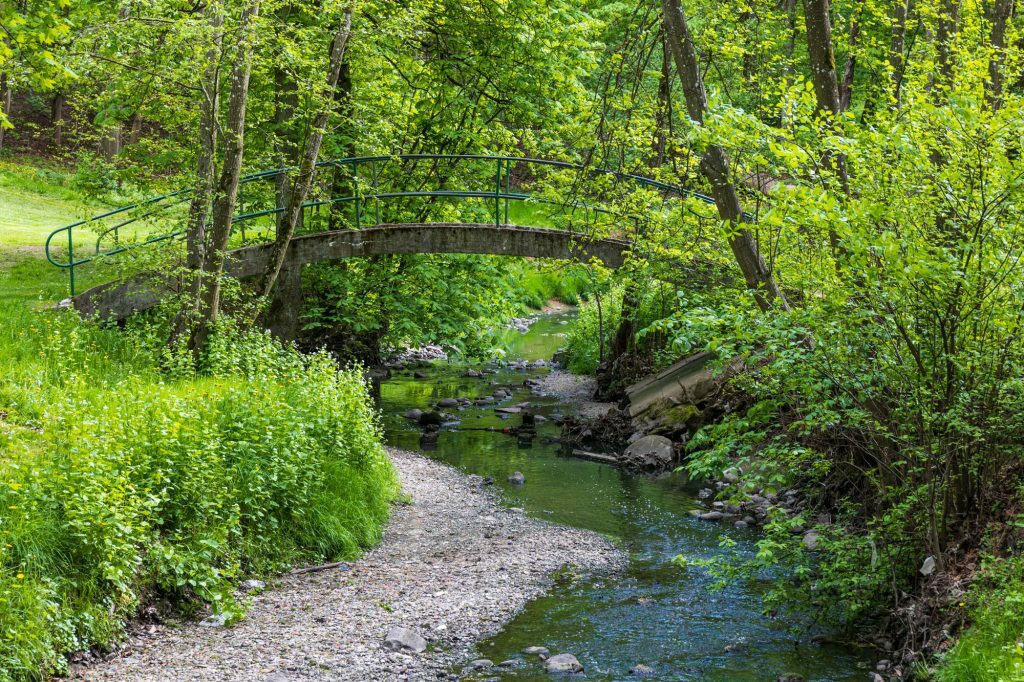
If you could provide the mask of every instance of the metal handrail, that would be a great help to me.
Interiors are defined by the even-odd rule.
[[[502,202],[504,202],[504,224],[508,223],[509,201],[535,201],[584,209],[606,214],[621,215],[606,209],[579,202],[559,202],[520,192],[511,192],[511,172],[514,165],[527,164],[582,171],[598,175],[609,175],[618,180],[626,180],[643,187],[670,193],[682,198],[692,198],[708,203],[715,203],[711,197],[675,185],[639,175],[564,161],[526,157],[470,154],[434,154],[426,153],[353,157],[319,162],[315,167],[350,167],[356,183],[354,195],[307,202],[302,205],[303,210],[321,206],[355,201],[356,228],[362,228],[362,205],[369,200],[375,201],[375,218],[379,225],[379,200],[408,197],[473,198],[494,200],[495,224],[502,223]],[[170,240],[185,234],[184,229],[153,237],[129,246],[118,246],[106,251],[101,251],[102,240],[112,232],[117,245],[121,228],[190,200],[194,193],[194,188],[187,188],[121,207],[53,230],[45,241],[45,255],[51,265],[69,270],[69,287],[71,295],[75,295],[75,267],[124,252],[132,248]],[[362,195],[359,188],[358,169],[360,164],[371,164],[375,191],[378,179],[377,164],[383,162],[416,160],[489,161],[497,163],[494,191],[462,190],[424,190],[404,192],[376,192]],[[92,255],[75,259],[73,229],[132,210],[154,205],[170,199],[174,200],[122,221],[100,232]],[[242,185],[295,172],[295,167],[282,167],[245,175],[239,180]],[[62,233],[67,233],[68,260],[56,261],[50,249],[56,236]],[[240,214],[232,220],[239,223],[260,217],[284,212],[283,206]]]

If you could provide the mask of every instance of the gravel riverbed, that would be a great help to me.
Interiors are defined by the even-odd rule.
[[[471,656],[475,643],[499,631],[527,602],[552,587],[552,574],[565,565],[576,565],[588,571],[609,571],[623,566],[626,556],[605,539],[591,532],[554,525],[526,517],[521,510],[503,508],[482,480],[414,453],[391,449],[390,454],[412,504],[396,506],[381,545],[343,568],[283,577],[274,587],[254,596],[246,618],[232,627],[204,627],[194,622],[134,636],[114,659],[77,668],[71,676],[85,680],[179,681],[212,680],[287,682],[294,680],[437,680]],[[422,654],[389,651],[384,645],[384,637],[394,625],[414,629],[431,644]]]

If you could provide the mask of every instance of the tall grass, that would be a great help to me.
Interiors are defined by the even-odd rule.
[[[26,293],[0,297],[0,531],[0,680],[16,680],[64,670],[64,652],[111,643],[140,606],[156,598],[171,600],[187,611],[208,606],[234,620],[242,611],[232,598],[232,586],[240,576],[267,573],[294,563],[353,556],[378,541],[397,482],[381,445],[378,423],[358,370],[340,368],[325,355],[304,357],[259,333],[223,327],[206,358],[203,375],[177,369],[172,356],[150,341],[152,329],[144,325],[122,331],[80,321],[72,314],[33,310]]]

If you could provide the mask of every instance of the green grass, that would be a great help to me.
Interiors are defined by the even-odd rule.
[[[167,317],[158,311],[121,329],[81,320],[72,312],[52,310],[51,304],[67,295],[66,272],[44,261],[39,245],[52,227],[99,209],[49,175],[3,165],[0,174],[0,340],[0,682],[40,679],[65,670],[65,652],[106,646],[122,636],[124,624],[146,602],[165,598],[186,613],[208,608],[236,619],[244,609],[232,599],[232,585],[245,575],[262,575],[295,564],[354,556],[378,541],[397,485],[365,387],[357,370],[342,370],[326,356],[304,357],[261,334],[222,323],[204,357],[202,374],[196,373],[186,354],[166,349]],[[81,288],[112,277],[111,270],[92,264],[76,271]]]
[[[985,559],[966,600],[970,625],[951,649],[939,659],[930,677],[937,682],[1018,682],[1024,679],[1024,559],[1016,557],[1009,559]]]
[[[0,165],[0,245],[42,245],[48,234],[57,228],[103,211],[105,207],[96,201],[90,200],[82,193],[72,188],[69,173],[58,170],[50,170],[3,161]]]

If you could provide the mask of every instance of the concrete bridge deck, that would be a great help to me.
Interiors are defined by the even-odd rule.
[[[295,281],[303,265],[343,259],[383,255],[425,253],[451,253],[530,257],[588,262],[594,258],[610,269],[620,267],[632,242],[615,239],[593,239],[583,234],[559,230],[508,225],[460,223],[430,223],[426,224],[389,224],[355,230],[343,230],[302,235],[291,240],[282,274],[282,281]],[[146,275],[96,286],[70,299],[70,304],[84,315],[119,320],[156,306],[164,296],[175,291],[177,283],[173,278]],[[226,273],[240,280],[263,273],[271,251],[271,243],[230,250],[225,267]]]

